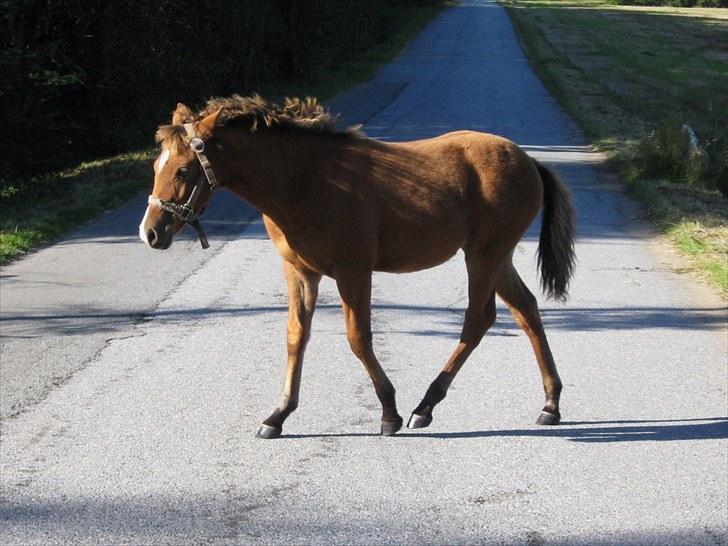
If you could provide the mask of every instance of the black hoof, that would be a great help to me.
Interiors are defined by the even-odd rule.
[[[407,425],[407,427],[411,429],[424,428],[430,425],[432,421],[432,415],[426,415],[424,416],[413,413],[412,414]]]
[[[382,421],[381,426],[381,435],[386,436],[390,436],[394,435],[401,429],[403,422],[401,418],[395,421]]]
[[[554,414],[546,411],[542,411],[539,416],[536,423],[539,425],[559,425],[561,417],[559,413]]]
[[[256,434],[256,438],[267,439],[271,439],[279,437],[282,433],[282,429],[264,424],[262,424],[258,430]]]

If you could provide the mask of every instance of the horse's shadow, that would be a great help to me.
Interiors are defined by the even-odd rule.
[[[396,437],[410,439],[469,439],[499,437],[549,437],[562,438],[571,442],[597,443],[643,441],[672,441],[728,439],[728,417],[707,418],[664,420],[628,420],[606,421],[566,421],[555,427],[547,427],[501,430],[443,432],[413,432],[407,431],[398,433]],[[380,435],[370,433],[341,433],[283,434],[280,439],[338,438],[359,437],[375,437]]]

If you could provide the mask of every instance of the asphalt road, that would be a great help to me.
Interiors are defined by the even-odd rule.
[[[210,213],[211,249],[203,252],[191,237],[163,253],[143,247],[136,235],[144,198],[2,270],[0,392],[3,419],[0,440],[0,544],[63,544],[728,544],[728,401],[726,308],[712,291],[681,270],[680,261],[655,235],[600,165],[600,159],[530,71],[504,11],[491,1],[464,1],[444,13],[374,79],[331,102],[350,122],[363,122],[368,135],[389,140],[425,137],[462,127],[503,134],[558,170],[574,191],[579,216],[578,267],[568,304],[541,301],[543,318],[564,384],[562,426],[547,429],[533,424],[543,401],[540,380],[529,344],[502,306],[497,322],[461,372],[429,429],[380,438],[378,403],[363,368],[349,352],[334,283],[324,279],[305,366],[300,408],[287,422],[282,439],[255,440],[254,432],[279,399],[285,360],[286,295],[280,261],[251,209],[223,197]],[[457,342],[466,301],[465,271],[461,254],[441,267],[412,275],[375,275],[374,347],[397,389],[402,415],[413,409]],[[536,289],[537,225],[517,248],[515,262],[526,283]]]

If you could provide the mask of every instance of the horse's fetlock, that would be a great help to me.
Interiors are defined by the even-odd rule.
[[[391,383],[380,385],[374,384],[375,391],[384,408],[394,408],[396,414],[396,390]]]
[[[435,405],[445,399],[447,393],[447,389],[442,386],[436,381],[431,384],[426,393],[425,398],[429,403],[430,407]]]
[[[551,392],[550,394],[557,402],[563,389],[563,385],[561,381],[560,380],[556,380],[553,384],[551,388]]]

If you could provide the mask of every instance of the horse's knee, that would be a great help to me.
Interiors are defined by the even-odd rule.
[[[287,339],[287,350],[289,355],[296,355],[300,350],[306,346],[310,338],[310,334],[308,332],[302,333],[293,333],[289,332]]]
[[[296,316],[289,317],[287,325],[287,339],[289,344],[306,343],[310,335],[310,319],[304,315],[300,314]]]

